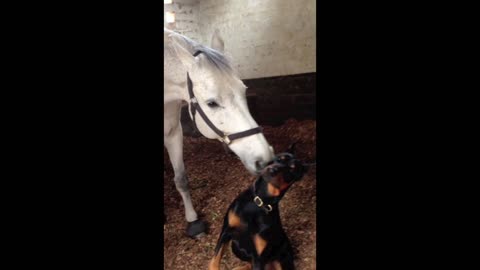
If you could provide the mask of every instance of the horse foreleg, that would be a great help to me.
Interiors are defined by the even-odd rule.
[[[205,231],[205,225],[198,218],[198,216],[193,206],[188,185],[188,179],[186,175],[183,158],[183,134],[181,125],[179,119],[175,119],[175,121],[165,121],[164,132],[164,139],[168,154],[174,170],[174,180],[176,187],[182,198],[185,209],[185,217],[189,225],[187,229],[187,234],[192,237],[200,235]]]
[[[167,149],[169,156],[171,162],[174,170],[174,180],[176,187],[180,194],[182,198],[184,204],[185,210],[185,217],[188,222],[192,222],[198,219],[197,213],[194,210],[188,185],[188,179],[186,175],[185,170],[183,158],[183,136],[181,126],[177,125],[176,127],[172,127],[172,130],[165,137],[165,145]]]

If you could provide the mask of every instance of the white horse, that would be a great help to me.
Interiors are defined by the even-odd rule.
[[[188,185],[188,179],[185,171],[183,157],[183,133],[180,120],[182,101],[187,101],[189,105],[191,118],[202,135],[210,139],[217,139],[227,144],[232,151],[238,156],[248,171],[256,175],[273,157],[273,149],[267,142],[249,111],[246,100],[246,87],[235,73],[229,62],[223,53],[224,44],[217,31],[213,34],[211,48],[202,45],[184,36],[164,28],[164,140],[174,171],[174,180],[177,188],[183,200],[185,209],[185,217],[188,223],[187,232],[191,237],[202,236],[205,229],[203,222],[199,220],[192,203]]]

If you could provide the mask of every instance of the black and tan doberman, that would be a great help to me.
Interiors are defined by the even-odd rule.
[[[220,269],[220,263],[223,253],[231,241],[233,254],[240,259],[249,263],[241,267],[234,268],[234,270],[266,270],[270,269],[275,270],[279,269],[286,270],[294,269],[293,256],[293,251],[288,238],[281,225],[278,203],[292,184],[296,181],[300,180],[307,171],[307,167],[293,156],[293,145],[287,152],[277,155],[263,171],[261,175],[256,180],[253,185],[239,195],[228,208],[224,221],[222,230],[215,249],[215,254],[209,264],[209,270],[215,270]]]

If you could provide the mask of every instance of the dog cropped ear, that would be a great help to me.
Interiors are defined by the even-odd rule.
[[[294,142],[294,143],[290,145],[288,149],[287,148],[286,152],[291,154],[294,155],[295,153],[294,154],[295,150],[295,147],[298,142]]]
[[[305,174],[309,171],[310,167],[315,166],[316,164],[316,162],[312,162],[314,163],[302,163],[303,171],[304,175]]]
[[[313,163],[303,163],[302,165],[305,169],[305,171],[308,171],[309,168],[316,165],[316,162],[311,162]]]
[[[314,162],[306,162],[301,165],[308,167],[315,166],[316,165],[316,161]]]
[[[306,174],[309,170],[309,166],[306,166],[304,163],[303,168],[303,173]]]

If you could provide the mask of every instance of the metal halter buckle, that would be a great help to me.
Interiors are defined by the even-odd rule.
[[[225,136],[218,139],[222,142],[223,142],[228,145],[232,142],[231,141],[226,134]]]
[[[194,97],[190,99],[191,103],[198,103],[197,99],[195,98],[197,97]]]

